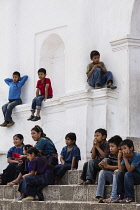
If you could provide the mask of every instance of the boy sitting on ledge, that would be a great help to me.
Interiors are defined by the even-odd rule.
[[[88,84],[96,89],[100,89],[107,81],[107,88],[116,89],[117,87],[113,85],[113,76],[111,72],[107,70],[103,62],[100,62],[100,53],[97,51],[95,50],[90,53],[90,57],[93,62],[88,65],[87,68],[87,73],[86,73],[88,78],[87,80]]]

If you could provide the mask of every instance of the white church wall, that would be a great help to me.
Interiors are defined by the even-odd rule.
[[[23,105],[16,108],[13,117],[16,123],[12,128],[0,128],[1,134],[1,138],[6,135],[6,141],[1,144],[0,151],[5,151],[12,146],[12,136],[16,133],[22,133],[25,137],[25,142],[33,142],[30,136],[30,129],[36,124],[26,120],[30,114],[30,104],[32,99],[35,95],[35,87],[37,79],[37,69],[44,66],[54,85],[54,98],[47,102],[43,103],[42,119],[36,123],[42,126],[47,131],[47,135],[51,137],[58,146],[58,151],[64,144],[64,137],[68,131],[75,131],[77,135],[77,143],[81,148],[83,161],[89,157],[89,153],[94,134],[94,130],[101,126],[108,129],[108,138],[113,135],[118,134],[125,137],[131,134],[135,134],[135,132],[129,130],[130,126],[130,110],[133,110],[133,106],[129,106],[131,91],[129,88],[130,83],[129,74],[129,57],[128,48],[122,49],[117,41],[127,37],[125,36],[130,33],[130,24],[133,25],[131,19],[134,1],[122,0],[123,1],[101,0],[97,1],[89,0],[79,0],[75,1],[69,0],[39,0],[30,0],[32,1],[23,0],[17,1],[15,0],[13,5],[7,0],[0,3],[3,7],[0,20],[2,33],[0,41],[3,50],[2,57],[0,64],[4,71],[0,80],[2,89],[0,105],[4,104],[7,100],[7,95],[8,89],[3,79],[10,76],[14,70],[19,70],[21,75],[28,74],[29,78],[23,89],[22,93]],[[103,60],[108,70],[111,70],[114,76],[114,83],[118,86],[117,90],[111,92],[105,89],[92,91],[90,87],[88,87],[85,74],[87,64],[91,62],[89,58],[90,51],[94,49],[98,50],[101,54],[101,60]],[[80,96],[76,99],[77,107],[70,108],[61,102],[70,97],[75,99],[75,94]],[[135,127],[135,123],[131,123],[131,130]],[[6,24],[6,28],[2,21],[5,17]],[[82,100],[86,101],[84,105],[80,105]],[[0,119],[3,120],[3,116],[0,112]],[[6,18],[10,9],[9,17],[12,19]],[[7,5],[10,5],[9,10],[7,10]],[[73,103],[70,99],[69,106]],[[138,74],[138,66],[135,73]],[[134,49],[130,53],[135,53]],[[85,100],[82,95],[86,95]],[[57,61],[58,53],[60,56]],[[7,55],[9,59],[7,64]],[[59,76],[59,82],[56,80]],[[54,44],[51,49],[52,42]],[[137,108],[135,114],[137,116]],[[131,119],[134,117],[132,113]],[[139,135],[138,131],[135,135]],[[57,88],[56,82],[59,87]],[[55,126],[56,132],[54,130]]]

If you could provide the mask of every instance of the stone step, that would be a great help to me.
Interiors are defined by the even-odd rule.
[[[31,209],[38,210],[42,209],[53,210],[113,210],[111,209],[118,210],[140,210],[140,204],[135,203],[123,204],[100,204],[96,202],[76,202],[58,201],[43,201],[45,202],[37,201],[27,201],[25,202],[12,200],[0,200],[0,209],[3,210],[33,210]]]
[[[80,178],[82,171],[83,170],[68,170],[63,177],[59,182],[60,185],[72,185],[77,184],[81,181]]]
[[[62,200],[75,202],[73,201],[83,201],[87,202],[96,201],[95,197],[96,195],[96,193],[97,185],[78,186],[79,185],[50,185],[46,187],[43,190],[44,197],[47,202],[47,200],[56,201],[60,201]],[[0,186],[0,199],[16,199],[18,196],[19,198],[18,186],[11,187],[7,186]],[[136,185],[138,186],[135,186],[135,196],[136,202],[140,202],[140,185]],[[110,196],[112,186],[110,185],[106,185],[105,188],[105,198],[111,197]]]

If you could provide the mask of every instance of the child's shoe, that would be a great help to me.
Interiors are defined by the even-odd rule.
[[[120,203],[121,200],[122,202],[123,198],[120,196],[119,195],[116,199],[111,201],[111,203]]]
[[[112,84],[106,86],[108,87],[106,88],[115,89],[118,87],[116,86],[115,86]]]
[[[14,125],[16,123],[12,120],[10,121],[9,122],[6,127],[10,127]]]
[[[135,201],[134,197],[128,197],[124,198],[124,199],[119,201],[119,203],[126,203],[135,202]]]
[[[101,86],[97,84],[95,85],[95,89],[101,89]]]
[[[5,121],[1,124],[0,125],[2,127],[7,127],[8,122]]]
[[[41,117],[40,116],[36,116],[30,121],[37,121],[41,119]]]
[[[86,179],[85,185],[92,185],[93,184],[92,180],[88,179],[87,181]]]
[[[32,115],[26,120],[31,120],[36,116]]]

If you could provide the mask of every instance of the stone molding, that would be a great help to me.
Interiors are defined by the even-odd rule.
[[[114,52],[122,50],[127,49],[130,47],[136,48],[140,48],[140,37],[132,37],[128,34],[127,36],[126,34],[126,37],[116,40],[110,42],[112,49]]]
[[[116,90],[112,90],[105,88],[104,88],[97,90],[93,89],[85,90],[67,94],[65,96],[59,97],[55,97],[51,99],[49,99],[45,102],[43,102],[42,107],[42,109],[47,108],[51,110],[52,109],[60,107],[59,108],[59,112],[62,107],[63,112],[66,108],[71,107],[75,107],[85,105],[90,101],[93,104],[100,104],[105,102],[105,100],[110,99],[117,99],[118,97],[118,91]],[[17,106],[13,112],[13,114],[18,114],[16,113],[30,111],[31,103],[29,104],[24,104]]]

